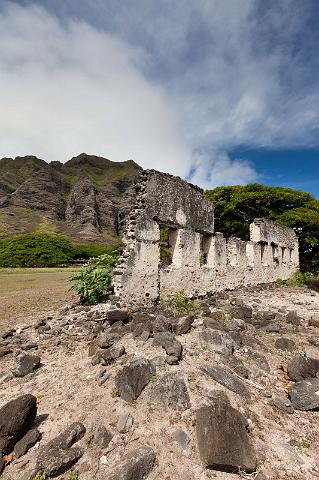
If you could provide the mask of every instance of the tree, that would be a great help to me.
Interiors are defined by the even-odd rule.
[[[279,187],[271,187],[258,184],[250,184],[245,186],[238,186],[218,187],[212,190],[208,190],[204,193],[215,206],[215,231],[220,231],[226,236],[234,235],[244,240],[249,240],[249,224],[256,218],[262,217],[273,220],[294,229],[299,239],[301,266],[303,270],[319,269],[319,201],[306,192]]]

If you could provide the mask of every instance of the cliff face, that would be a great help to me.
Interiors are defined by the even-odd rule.
[[[134,184],[142,169],[131,160],[120,162],[113,162],[104,158],[85,154],[81,154],[65,163],[55,162],[48,163],[33,156],[10,158],[4,158],[0,160],[0,238],[6,238],[17,234],[35,231],[55,232],[66,236],[79,243],[94,242],[111,242],[117,237],[121,220],[134,202],[135,194]]]

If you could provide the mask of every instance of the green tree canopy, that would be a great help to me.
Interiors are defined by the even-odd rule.
[[[226,236],[234,235],[245,240],[249,240],[249,224],[256,218],[262,217],[276,221],[286,226],[293,228],[298,235],[302,267],[306,269],[315,269],[319,267],[319,201],[306,192],[279,187],[271,187],[258,184],[251,184],[244,186],[236,186],[218,187],[212,190],[208,190],[204,193],[213,203],[215,207],[215,230],[221,232]]]
[[[62,236],[37,232],[17,236],[10,239],[0,240],[0,267],[50,267],[66,265],[79,258],[86,259],[107,253],[112,254],[116,251],[116,247],[104,245],[96,244],[77,245],[73,244],[66,238]]]

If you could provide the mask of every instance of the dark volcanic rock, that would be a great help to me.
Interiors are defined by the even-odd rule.
[[[72,447],[73,444],[83,437],[86,428],[80,423],[75,423],[71,425],[63,432],[40,449],[37,461],[37,470],[44,470],[49,477],[61,474],[75,463],[83,454],[83,450],[77,446]]]
[[[23,437],[32,425],[35,419],[37,411],[36,399],[33,395],[27,394],[28,395],[23,395],[5,404],[0,410],[0,454],[4,455],[12,450],[17,441]]]
[[[205,328],[209,328],[217,330],[224,330],[225,328],[225,324],[221,321],[218,320],[214,318],[209,317],[205,317],[203,320],[203,324]]]
[[[148,360],[144,358],[137,358],[131,362],[130,365],[124,367],[117,375],[115,381],[115,385],[120,394],[121,398],[128,402],[131,402],[137,398],[141,393],[145,386],[149,383],[152,376],[155,372],[155,369],[152,363]]]
[[[93,440],[95,444],[102,448],[107,448],[107,447],[112,439],[113,436],[111,432],[108,430],[106,428],[103,424],[97,424],[93,426],[91,433],[93,437]]]
[[[247,322],[252,324],[258,328],[265,327],[271,323],[275,318],[276,314],[274,312],[256,311],[258,312],[254,313],[251,319],[246,319]]]
[[[171,323],[173,332],[178,335],[185,334],[189,331],[194,321],[194,315],[188,315],[190,316],[179,318],[175,318],[171,319]]]
[[[125,349],[124,346],[120,345],[113,345],[113,346],[107,349],[102,351],[100,354],[100,358],[102,365],[108,365],[112,363],[115,360],[119,358],[125,353]]]
[[[305,410],[303,411],[312,410],[319,410],[319,378],[308,378],[308,379],[298,382],[289,388],[288,394],[291,400],[293,407],[297,410]]]
[[[168,332],[172,329],[171,323],[167,320],[165,316],[161,315],[157,315],[155,318],[153,315],[140,314],[138,313],[134,315],[132,320],[130,324],[131,330],[133,332],[133,336],[138,336],[144,331],[148,331],[152,334],[163,332]]]
[[[300,319],[300,318],[295,311],[289,311],[287,317],[286,322],[296,326],[299,326],[301,322]]]
[[[40,211],[50,211],[56,219],[63,219],[66,203],[63,195],[68,187],[51,169],[42,168],[41,170],[27,180],[11,194],[10,201],[10,205],[27,208]]]
[[[247,422],[241,413],[232,407],[228,401],[221,397],[217,396],[209,406],[205,406],[196,411],[196,435],[200,457],[205,467],[228,472],[237,472],[241,469],[249,473],[255,471],[256,467],[256,455],[254,447],[248,435],[246,428]]]
[[[248,349],[247,353],[246,354],[256,365],[259,368],[264,371],[268,373],[270,372],[270,367],[266,358],[262,355],[255,351]]]
[[[289,377],[294,381],[301,381],[307,378],[316,376],[317,372],[319,372],[319,360],[317,359],[310,358],[300,355],[299,356],[293,357],[287,365]]]
[[[319,319],[315,318],[310,318],[312,319],[309,319],[308,325],[311,326],[315,327],[319,327]]]
[[[27,354],[20,354],[17,358],[17,362],[15,366],[13,367],[12,372],[15,376],[20,377],[22,377],[30,373],[31,373],[40,366],[40,363],[41,359],[39,356]]]
[[[275,348],[285,351],[292,351],[295,347],[295,343],[293,340],[283,337],[281,337],[277,339],[275,343]]]
[[[110,324],[111,325],[118,321],[120,321],[125,322],[129,320],[129,314],[127,310],[111,310],[107,312],[106,317],[107,320]]]
[[[106,332],[102,332],[99,339],[99,346],[102,348],[107,348],[111,347],[114,343],[115,342],[115,338],[114,335],[111,334]]]
[[[270,404],[274,406],[280,410],[290,414],[294,413],[294,409],[289,399],[288,399],[284,397],[280,397],[276,396],[277,397],[272,398],[270,402]]]
[[[174,373],[169,373],[160,379],[158,384],[154,386],[150,394],[150,401],[165,408],[170,408],[174,410],[182,411],[190,408],[190,400],[186,385],[183,379]]]
[[[232,354],[236,346],[236,343],[232,337],[229,333],[218,330],[214,330],[210,328],[205,328],[199,338],[211,349],[217,353],[226,354]]]
[[[154,338],[153,343],[154,346],[162,346],[165,350],[167,355],[175,357],[178,359],[180,359],[182,355],[182,345],[171,333],[167,332],[159,332],[154,334]]]
[[[201,370],[211,377],[214,380],[227,388],[235,393],[248,398],[250,397],[250,393],[244,383],[233,374],[228,372],[217,365],[210,365],[206,364],[201,367]]]
[[[244,364],[241,360],[234,355],[230,354],[226,355],[220,355],[220,360],[223,364],[229,368],[237,374],[245,378],[249,378],[250,372],[249,370]]]
[[[233,317],[234,317],[246,320],[246,321],[251,319],[253,314],[252,308],[245,305],[241,305],[236,307],[232,310]]]
[[[28,431],[16,444],[14,448],[15,459],[16,458],[18,458],[22,456],[27,453],[29,449],[33,446],[41,439],[42,435],[38,430],[34,428]]]
[[[11,353],[12,353],[12,349],[8,346],[3,346],[1,347],[0,348],[0,358]]]
[[[108,480],[142,480],[146,478],[150,472],[152,468],[156,458],[156,453],[149,447],[145,446],[132,450],[123,456],[120,463],[113,469],[109,472],[107,476]]]

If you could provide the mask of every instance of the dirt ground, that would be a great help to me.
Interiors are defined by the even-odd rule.
[[[142,445],[150,445],[156,453],[157,461],[147,480],[208,480],[213,478],[217,480],[254,479],[257,474],[242,475],[206,470],[202,465],[197,451],[194,420],[196,410],[208,401],[210,392],[216,389],[226,392],[233,406],[242,412],[251,422],[251,438],[257,451],[258,465],[257,472],[265,472],[267,480],[310,480],[319,478],[318,412],[295,411],[292,416],[274,408],[264,390],[271,392],[273,396],[286,394],[287,380],[279,365],[286,365],[294,355],[309,351],[309,355],[318,355],[318,348],[310,345],[309,340],[318,334],[318,327],[308,327],[309,318],[317,318],[319,311],[319,295],[305,288],[274,288],[270,290],[232,293],[255,309],[277,312],[295,310],[302,320],[300,328],[283,323],[283,333],[271,333],[247,325],[244,333],[256,340],[256,351],[263,355],[269,363],[270,371],[260,370],[252,358],[248,357],[245,343],[235,353],[251,371],[249,380],[242,379],[250,391],[251,398],[247,400],[217,383],[201,371],[203,363],[219,363],[219,356],[205,347],[201,342],[202,317],[198,316],[189,334],[176,336],[185,350],[180,364],[171,366],[166,363],[162,348],[153,346],[151,338],[144,343],[128,334],[119,341],[125,348],[126,354],[108,368],[109,378],[102,386],[97,384],[96,377],[101,365],[92,365],[88,352],[89,335],[85,333],[89,322],[79,318],[86,313],[73,311],[63,316],[58,311],[52,321],[52,333],[38,335],[32,327],[22,331],[23,336],[40,342],[37,354],[41,355],[41,369],[23,379],[14,378],[0,387],[0,406],[23,393],[33,393],[38,399],[38,414],[46,418],[39,427],[43,435],[40,447],[74,421],[84,422],[88,432],[81,442],[85,452],[76,466],[80,480],[105,480],[111,470],[130,449]],[[151,360],[156,364],[156,375],[135,402],[127,403],[114,393],[115,376],[134,355],[142,356]],[[186,381],[192,407],[184,412],[172,411],[152,403],[150,394],[162,377],[169,372],[178,374]],[[14,461],[5,469],[3,480],[20,479],[27,469],[33,468],[38,453],[39,443],[23,457]],[[89,426],[103,423],[114,436],[108,448],[101,450],[90,443]],[[118,416],[128,412],[134,417],[133,427],[129,434],[120,434],[116,427]],[[275,340],[283,335],[296,343],[293,352],[284,352],[275,348]],[[190,439],[189,447],[183,451],[174,438],[174,432],[181,427]],[[2,359],[2,371],[7,372],[16,359],[9,355]],[[70,471],[57,478],[69,480]],[[100,305],[94,308],[107,311],[108,305]],[[59,339],[61,343],[55,344],[54,339]]]
[[[2,329],[9,327],[13,327],[39,314],[45,314],[75,300],[76,296],[70,289],[69,276],[76,269],[40,268],[27,268],[23,269],[0,269],[0,300],[1,304],[0,327]]]

